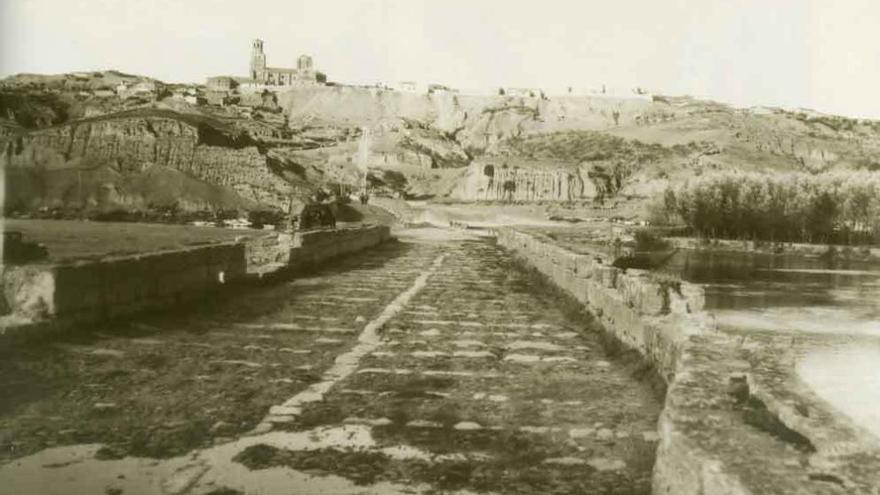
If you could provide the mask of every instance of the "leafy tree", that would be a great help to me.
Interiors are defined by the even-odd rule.
[[[792,173],[787,174],[730,172],[707,174],[666,190],[662,201],[656,201],[653,207],[665,210],[651,217],[678,218],[699,236],[784,242],[862,243],[880,241],[880,173],[861,170],[829,172],[820,174]]]
[[[282,225],[286,218],[285,214],[283,212],[276,210],[256,210],[248,212],[248,219],[251,223],[252,228],[261,228],[265,225]]]

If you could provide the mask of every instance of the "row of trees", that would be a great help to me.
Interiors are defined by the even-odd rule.
[[[761,173],[727,172],[705,175],[669,188],[658,206],[662,211],[661,216],[672,222],[681,221],[696,234],[704,237],[792,242],[858,244],[880,242],[880,173],[865,171],[838,171],[818,174],[796,173]]]

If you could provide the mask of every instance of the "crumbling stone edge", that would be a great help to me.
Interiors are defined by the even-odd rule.
[[[837,489],[845,489],[845,493],[869,493],[874,477],[857,475],[847,478],[833,474],[824,474],[811,464],[825,464],[830,457],[815,450],[801,457],[781,455],[769,462],[758,453],[778,446],[769,431],[764,434],[745,423],[739,404],[745,401],[759,405],[779,428],[817,438],[816,431],[839,428],[840,418],[825,415],[821,425],[799,413],[795,401],[782,400],[762,389],[748,361],[741,341],[717,330],[713,316],[704,310],[705,296],[702,287],[684,282],[674,285],[644,270],[618,269],[601,249],[591,250],[584,246],[583,253],[574,253],[554,244],[551,239],[510,228],[494,230],[498,245],[511,251],[587,307],[610,334],[625,345],[639,352],[664,380],[667,386],[664,408],[658,421],[659,440],[651,490],[656,494],[687,495],[756,495],[764,493],[838,493]],[[840,486],[816,481],[824,479],[842,480]],[[737,385],[743,387],[749,397],[738,397]],[[832,472],[854,471],[844,468]]]
[[[293,236],[278,236],[279,242],[268,243],[261,238],[258,245],[249,245],[245,242],[226,242],[133,255],[109,257],[102,259],[66,263],[7,266],[0,268],[2,295],[9,313],[0,320],[0,346],[41,337],[82,325],[122,317],[149,310],[169,308],[204,296],[229,286],[255,280],[266,281],[311,269],[333,258],[350,254],[380,244],[392,238],[388,226],[368,226],[300,232]],[[260,266],[253,266],[258,259]]]

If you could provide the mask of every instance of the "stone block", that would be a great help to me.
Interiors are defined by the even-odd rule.
[[[201,262],[210,265],[222,264],[231,261],[239,252],[242,257],[247,247],[242,244],[219,244],[221,245],[209,246],[200,249],[202,257]],[[267,251],[271,253],[277,250],[279,245],[274,240],[271,246],[264,247]]]
[[[591,278],[593,273],[592,267],[593,261],[591,257],[584,255],[578,255],[575,261],[575,272],[578,277],[583,278]]]
[[[587,303],[595,309],[599,309],[598,302],[597,297],[598,299],[597,291],[602,290],[601,286],[594,279],[590,279],[586,281],[586,295]]]
[[[193,266],[188,269],[184,269],[173,272],[165,272],[160,275],[158,282],[160,295],[178,295],[186,292],[199,290],[203,288],[207,285],[205,273],[201,266]]]
[[[158,270],[156,269],[158,262],[156,257],[146,256],[142,256],[140,262],[142,270],[141,278],[137,286],[137,298],[144,300],[152,300],[158,297],[159,293],[158,280],[157,274]]]
[[[569,260],[570,252],[558,246],[554,246],[552,253],[553,255],[554,262],[561,265],[566,266]]]
[[[616,287],[617,279],[620,270],[612,266],[607,266],[603,265],[598,268],[599,276],[603,286],[610,289],[614,289]]]
[[[673,314],[684,315],[688,313],[688,306],[687,302],[681,295],[674,291],[669,291],[669,312]]]
[[[626,303],[631,307],[638,307],[640,297],[640,293],[637,281],[635,277],[631,277],[629,274],[624,272],[619,274],[616,281],[615,289]]]
[[[705,304],[705,289],[697,285],[688,283],[681,283],[681,294],[686,303],[688,312],[695,313],[703,311]]]
[[[154,253],[151,255],[154,264],[153,269],[160,273],[174,273],[186,267],[186,261],[182,255],[175,256],[171,255],[167,252],[162,252],[160,253]]]
[[[106,291],[102,273],[99,269],[98,263],[78,263],[80,264],[61,265],[54,267],[53,271],[55,275],[55,291],[54,298],[58,314],[65,314],[75,312],[84,308],[93,307],[99,307],[103,305]]]
[[[667,305],[667,297],[665,293],[668,289],[663,288],[660,284],[654,283],[648,283],[641,286],[639,306],[638,307],[640,313],[653,316],[663,314],[668,310]]]
[[[553,282],[560,286],[564,288],[565,268],[561,265],[557,264],[553,264],[550,268],[550,276]]]
[[[227,260],[223,263],[224,269],[224,279],[227,283],[241,279],[245,277],[247,270],[247,264],[244,255],[243,248],[237,247],[233,247],[228,251]],[[282,258],[286,261],[289,259],[290,254],[290,250],[287,250],[281,253]]]
[[[572,282],[571,292],[577,300],[583,304],[589,304],[589,281],[586,279],[578,277],[575,277]]]
[[[2,266],[3,295],[12,314],[28,319],[39,320],[56,314],[55,295],[56,286],[54,272],[47,266],[9,266]]]
[[[210,265],[205,265],[204,268],[205,272],[204,276],[206,285],[213,286],[224,284],[231,282],[232,280],[228,279],[227,272],[225,264],[212,264]]]
[[[153,264],[145,259],[136,257],[128,257],[126,258],[118,258],[110,261],[96,263],[92,266],[96,272],[95,276],[100,277],[104,285],[104,302],[108,305],[122,305],[140,299],[140,286],[146,281],[153,277],[153,273],[149,269]]]
[[[653,281],[644,271],[629,271],[618,276],[617,290],[629,305],[641,314],[654,316],[662,314],[667,310],[666,289],[658,283]]]

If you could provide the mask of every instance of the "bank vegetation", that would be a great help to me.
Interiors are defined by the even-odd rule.
[[[835,171],[817,174],[789,173],[724,172],[704,175],[668,188],[661,199],[654,203],[652,217],[670,224],[683,223],[692,234],[705,238],[839,244],[880,244],[880,173],[867,171]]]

